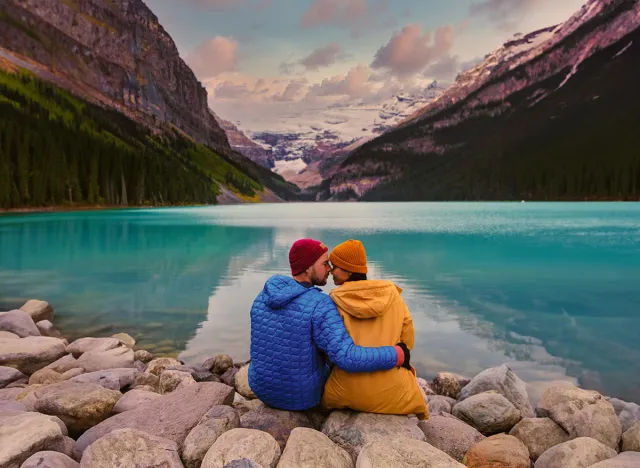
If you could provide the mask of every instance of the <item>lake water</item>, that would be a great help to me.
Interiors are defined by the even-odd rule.
[[[411,358],[420,375],[429,378],[442,369],[472,376],[480,370],[506,362],[527,382],[534,401],[551,382],[566,381],[640,403],[640,204],[429,203],[375,204],[339,204],[291,204],[103,211],[0,216],[0,310],[16,308],[31,297],[50,301],[56,312],[56,324],[70,339],[81,336],[107,336],[125,330],[137,339],[139,346],[161,355],[178,355],[187,363],[199,363],[214,353],[228,352],[237,360],[248,358],[250,305],[268,277],[274,273],[288,274],[287,252],[291,244],[300,237],[318,238],[331,247],[349,238],[361,239],[368,252],[371,278],[389,279],[401,286],[416,327],[416,346]],[[331,279],[325,290],[333,288]]]

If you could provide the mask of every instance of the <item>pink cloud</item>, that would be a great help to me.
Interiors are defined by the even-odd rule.
[[[316,49],[307,56],[300,60],[300,63],[308,70],[316,71],[322,67],[328,67],[337,61],[341,55],[341,50],[340,45],[334,42],[324,47]]]
[[[273,96],[273,100],[277,102],[292,102],[297,100],[297,99],[306,88],[306,80],[302,80],[298,81],[291,81],[287,86],[285,90],[281,94],[277,94]]]
[[[251,96],[251,92],[245,84],[236,84],[231,81],[225,81],[216,86],[214,93],[214,97],[217,99],[245,99]]]
[[[421,26],[414,24],[408,24],[398,33],[393,35],[389,42],[378,50],[371,64],[372,69],[386,69],[398,76],[405,76],[418,73],[431,64],[448,55],[452,48],[454,37],[454,25],[446,25],[438,28],[433,36],[428,30],[422,33]]]
[[[237,64],[238,46],[238,42],[232,38],[222,36],[218,36],[203,43],[192,53],[187,56],[186,60],[199,78],[204,79],[217,76],[222,73],[235,70]]]
[[[348,96],[353,98],[357,97],[361,97],[371,92],[371,86],[369,79],[371,72],[370,68],[364,64],[358,64],[357,66],[349,70],[345,76],[338,75],[330,78],[326,78],[319,84],[314,85],[310,87],[307,97],[312,98],[319,96]]]

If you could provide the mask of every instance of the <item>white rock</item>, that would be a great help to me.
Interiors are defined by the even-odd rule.
[[[61,338],[62,336],[61,332],[53,325],[53,323],[48,320],[43,320],[36,323],[36,326],[42,336]]]

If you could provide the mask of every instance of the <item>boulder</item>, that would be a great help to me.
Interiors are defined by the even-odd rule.
[[[51,369],[59,373],[63,373],[71,369],[77,368],[81,367],[77,363],[77,359],[72,356],[74,355],[69,354],[65,354],[64,356],[50,364],[44,367],[47,369]]]
[[[220,436],[207,452],[202,463],[201,468],[222,468],[228,463],[234,460],[242,459],[246,459],[258,464],[266,468],[276,468],[279,459],[281,454],[280,447],[274,438],[268,433],[252,429],[241,428],[237,428],[226,432]]]
[[[485,370],[476,375],[461,391],[459,398],[462,401],[472,396],[493,390],[501,394],[515,406],[521,413],[521,418],[530,418],[535,416],[530,402],[525,383],[506,365],[503,365]]]
[[[58,452],[50,451],[43,451],[35,454],[30,457],[22,464],[20,468],[77,468],[81,465],[67,455]]]
[[[135,360],[143,362],[144,364],[148,364],[150,362],[155,359],[154,355],[149,352],[145,350],[136,350],[134,354],[134,358]]]
[[[4,400],[0,400],[0,413],[7,411],[26,412],[27,410],[23,403],[16,401]]]
[[[472,426],[485,435],[491,435],[503,432],[507,432],[517,424],[521,418],[521,412],[508,400],[501,394],[488,392],[471,396],[457,404],[453,407],[452,414],[464,422]]]
[[[108,389],[96,384],[68,382],[62,382],[37,389],[33,393],[33,409],[41,413],[56,416],[62,420],[72,434],[79,434],[108,418],[118,400],[122,396],[120,392]]]
[[[263,466],[248,459],[243,458],[241,459],[237,459],[225,464],[223,468],[264,468]]]
[[[376,441],[387,441],[392,438],[399,437],[425,441],[425,435],[417,425],[417,419],[402,416],[352,412],[347,410],[336,410],[331,413],[322,426],[322,432],[326,435],[335,443],[347,451],[355,462],[364,444]]]
[[[130,467],[141,468],[184,468],[179,455],[178,446],[175,442],[134,429],[121,429],[109,433],[92,444],[83,453],[80,468],[126,468]]]
[[[210,371],[205,369],[206,368],[196,366],[192,368],[193,372],[192,373],[193,378],[198,382],[207,382],[205,381],[214,382],[220,382],[220,379],[218,375],[214,374]]]
[[[0,402],[7,401],[14,401],[20,396],[23,391],[23,389],[17,388],[11,388],[9,389],[0,389]]]
[[[179,361],[172,358],[156,358],[148,363],[146,372],[159,376],[167,367],[174,366],[179,366],[183,364]]]
[[[114,415],[127,411],[133,410],[148,402],[161,397],[158,393],[135,389],[127,392],[119,399],[113,410]]]
[[[241,416],[255,409],[265,406],[260,400],[256,399],[252,400],[248,400],[238,393],[236,392],[234,396],[234,400],[232,405],[237,411],[240,416]]]
[[[387,440],[380,440],[368,443],[363,448],[357,460],[356,468],[413,468],[417,467],[432,468],[463,468],[464,466],[443,452],[433,447],[427,443],[411,439],[398,437]]]
[[[133,388],[138,388],[142,386],[147,386],[153,389],[154,392],[159,392],[159,388],[160,386],[159,381],[159,377],[154,374],[147,372],[139,373],[136,377],[134,381]]]
[[[53,324],[53,323],[48,320],[43,320],[36,323],[36,326],[42,336],[60,338],[62,338],[62,334]]]
[[[220,376],[220,380],[227,385],[234,387],[235,383],[235,376],[238,372],[238,368],[234,366],[234,367],[229,368],[225,373]]]
[[[0,331],[0,340],[3,339],[19,339],[21,338],[17,335],[13,333],[1,330]]]
[[[456,399],[460,393],[461,387],[457,376],[451,373],[445,372],[440,372],[435,377],[432,382],[431,386],[437,395],[440,395]]]
[[[276,440],[283,450],[292,430],[299,427],[315,428],[313,422],[307,414],[300,412],[280,410],[262,405],[255,409],[244,414],[240,417],[241,427],[259,430],[270,433]]]
[[[0,388],[4,388],[8,385],[12,383],[25,378],[26,376],[21,372],[15,368],[11,367],[0,366]]]
[[[240,427],[240,419],[237,413],[233,408],[226,406],[215,406],[205,414],[196,427],[193,428],[185,440],[182,451],[182,458],[186,468],[199,468],[205,455],[218,438],[224,433],[232,429]]]
[[[134,354],[132,350],[126,347],[122,346],[105,351],[92,351],[83,353],[77,360],[75,367],[80,367],[84,368],[86,372],[92,372],[109,369],[118,368],[133,368]]]
[[[227,370],[233,367],[233,362],[232,358],[228,355],[224,354],[219,354],[214,357],[208,359],[204,362],[202,367],[209,370],[214,373],[220,375],[224,374]]]
[[[571,386],[556,386],[546,390],[539,401],[536,411],[539,417],[547,417],[551,419],[564,429],[572,439],[579,437],[589,437],[597,440],[614,449],[617,448],[622,434],[621,425],[612,405],[597,392],[584,390]]]
[[[513,427],[509,434],[517,438],[524,443],[529,452],[531,459],[535,461],[546,451],[555,446],[570,440],[569,435],[559,426],[552,420],[548,418],[525,418]]]
[[[74,368],[62,373],[57,372],[47,368],[43,368],[31,375],[29,382],[30,385],[35,385],[39,384],[44,385],[49,385],[51,384],[69,380],[73,378],[81,375],[84,373],[84,369],[80,368]]]
[[[195,379],[188,373],[175,370],[165,370],[160,374],[159,385],[159,390],[161,394],[165,394],[170,393],[180,387],[182,388],[187,386],[196,384]]]
[[[431,386],[425,379],[421,378],[417,378],[416,380],[420,389],[421,389],[426,396],[432,395],[436,394],[432,387]]]
[[[640,422],[638,422],[624,433],[622,436],[622,452],[640,452]]]
[[[474,445],[466,454],[463,461],[464,465],[469,468],[530,468],[530,459],[528,449],[521,441],[514,437],[506,434],[499,434],[490,437]]]
[[[0,450],[0,466],[4,468],[17,468],[32,455],[38,452],[49,450],[61,443],[67,434],[67,430],[63,422],[58,418],[31,412],[21,413],[0,421],[0,439],[2,443]]]
[[[46,320],[52,322],[54,317],[54,310],[47,302],[38,300],[28,300],[19,310],[24,313],[30,316],[35,323]]]
[[[619,419],[623,433],[630,429],[635,423],[640,421],[640,405],[613,398],[609,398],[605,397],[612,405]]]
[[[433,413],[429,420],[419,422],[418,426],[422,431],[426,438],[426,442],[457,460],[461,461],[470,448],[486,438],[482,434],[472,427],[466,424],[448,413]]]
[[[66,349],[67,353],[72,354],[77,360],[82,354],[90,352],[102,352],[123,346],[118,339],[112,338],[99,338],[87,337],[85,338],[81,338],[71,343]]]
[[[431,395],[427,397],[427,402],[430,415],[441,412],[451,413],[453,406],[457,404],[457,401],[449,397],[438,395]]]
[[[555,446],[541,455],[535,463],[535,468],[583,468],[590,467],[595,463],[615,457],[618,453],[611,448],[592,438],[580,437]]]
[[[136,368],[125,368],[123,369],[110,369],[83,374],[70,379],[71,382],[82,383],[91,383],[100,385],[105,388],[119,391],[124,388],[132,386],[139,372]]]
[[[29,375],[55,361],[62,357],[65,353],[65,345],[62,340],[55,338],[35,336],[30,336],[19,340],[9,339],[0,339],[0,366],[4,366],[16,368],[25,374]]]
[[[237,392],[243,396],[248,399],[254,399],[258,397],[255,394],[251,389],[248,382],[248,373],[249,365],[247,364],[239,369],[234,378],[234,386]]]
[[[34,322],[29,315],[17,310],[4,313],[0,313],[0,330],[10,332],[21,338],[32,336],[37,337],[41,336],[39,331]]]
[[[133,349],[136,343],[135,339],[129,335],[125,333],[120,333],[112,335],[112,338],[114,338],[118,340],[124,345],[132,349]]]
[[[82,452],[93,442],[103,436],[118,429],[130,428],[144,431],[152,435],[172,440],[181,446],[189,433],[212,407],[218,405],[230,405],[233,400],[233,389],[220,383],[198,383],[148,402],[135,409],[118,414],[110,418],[85,432],[77,441],[77,448]]]
[[[624,452],[617,456],[604,461],[602,461],[590,466],[589,468],[636,468],[640,467],[640,452]]]
[[[327,436],[318,431],[308,428],[300,427],[294,429],[291,433],[283,453],[277,466],[279,468],[354,468],[354,464],[350,455],[343,449],[334,444]]]

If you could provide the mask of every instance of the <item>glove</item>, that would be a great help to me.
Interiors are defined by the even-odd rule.
[[[398,363],[398,367],[403,367],[409,370],[411,370],[410,361],[410,352],[408,348],[405,343],[401,342],[399,342],[399,343],[395,345],[396,350],[399,356],[398,355],[399,358],[401,352],[404,356],[402,363]]]

